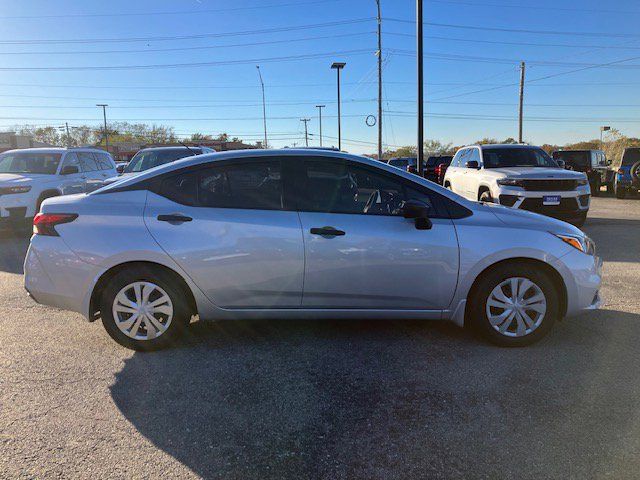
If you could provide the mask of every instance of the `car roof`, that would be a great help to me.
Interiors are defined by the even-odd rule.
[[[478,144],[474,145],[469,145],[473,147],[478,147],[482,149],[487,148],[503,149],[512,148],[519,148],[523,149],[536,148],[541,148],[535,145],[521,144]]]
[[[8,150],[0,153],[32,152],[41,153],[64,153],[68,151],[95,151],[105,153],[110,153],[102,149],[94,147],[73,147],[69,148],[63,147],[35,147],[31,148],[24,148]]]
[[[203,148],[200,146],[189,146],[188,148],[184,146],[176,145],[177,146],[172,146],[152,147],[144,148],[139,150],[140,152],[155,151],[181,150],[189,151],[190,148],[192,150],[197,149],[201,150]]]
[[[245,158],[254,161],[258,161],[272,157],[296,156],[301,157],[318,157],[343,159],[374,167],[405,178],[415,183],[421,184],[463,205],[471,204],[466,200],[441,186],[423,178],[404,171],[380,161],[366,157],[333,150],[312,150],[304,149],[252,149],[218,152],[186,157],[182,159],[155,167],[106,186],[91,194],[100,194],[129,187],[153,177],[191,166],[213,163],[219,161]]]

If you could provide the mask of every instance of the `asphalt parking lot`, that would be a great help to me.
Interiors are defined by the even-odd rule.
[[[183,341],[173,349],[155,353],[136,353],[123,349],[109,338],[99,323],[86,324],[80,316],[33,304],[22,288],[22,262],[28,239],[5,236],[0,239],[0,477],[147,478],[344,478],[637,478],[640,464],[640,199],[596,198],[584,229],[594,238],[605,262],[604,309],[560,323],[541,343],[524,349],[501,349],[485,344],[455,326],[436,322],[312,321],[193,323]]]

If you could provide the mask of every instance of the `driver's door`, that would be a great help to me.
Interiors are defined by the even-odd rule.
[[[305,250],[305,269],[302,304],[304,308],[441,310],[449,305],[456,286],[458,270],[458,244],[452,221],[443,215],[432,192],[403,178],[374,167],[323,157],[297,161],[299,170],[296,182],[299,214],[303,230]],[[406,199],[416,199],[428,204],[433,225],[430,230],[417,230],[413,220],[403,218],[399,210]]]

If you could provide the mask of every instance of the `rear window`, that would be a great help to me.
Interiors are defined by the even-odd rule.
[[[590,151],[558,151],[553,153],[553,158],[563,160],[567,166],[576,167],[590,167]]]
[[[397,168],[404,169],[405,169],[410,165],[415,165],[416,163],[416,159],[414,158],[408,158],[404,157],[406,158],[393,158],[389,160],[388,164]]]
[[[622,159],[622,166],[630,166],[634,164],[640,160],[640,148],[629,148],[624,151]]]
[[[25,174],[47,174],[51,175],[56,173],[61,157],[61,153],[48,153],[30,152],[17,152],[7,153],[0,155],[0,173]]]

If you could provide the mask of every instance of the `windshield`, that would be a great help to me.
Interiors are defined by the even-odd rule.
[[[26,174],[55,174],[57,170],[61,157],[60,153],[17,152],[16,152],[0,154],[0,173]]]
[[[622,159],[622,166],[630,166],[634,164],[640,160],[640,148],[629,148],[624,151]]]
[[[539,148],[487,148],[483,150],[483,162],[485,168],[522,167],[537,167],[558,168],[557,163],[543,150]]]
[[[590,166],[590,151],[559,151],[558,152],[554,152],[553,157],[555,160],[560,159],[564,161],[567,166],[576,167],[586,167]]]
[[[135,155],[124,170],[124,173],[128,173],[141,172],[185,157],[192,156],[195,154],[200,154],[200,150],[198,149],[191,148],[191,153],[188,149],[180,148],[182,149],[154,150],[140,151]]]

